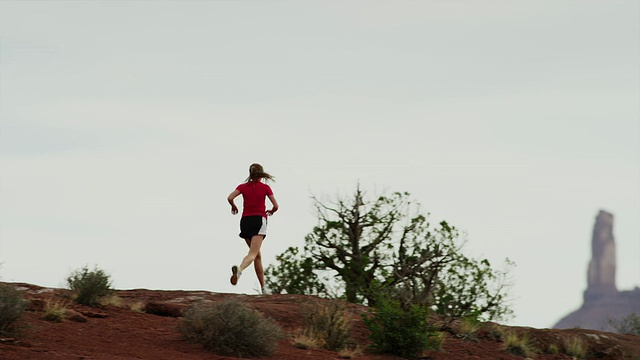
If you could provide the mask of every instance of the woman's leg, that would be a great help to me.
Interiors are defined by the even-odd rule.
[[[252,254],[252,242],[252,238],[244,238],[245,242],[249,246],[250,250],[248,255],[244,257],[240,265],[238,266],[232,266],[232,275],[230,281],[232,285],[236,285],[240,276],[245,268],[253,261],[256,268],[256,274],[258,274],[257,265],[259,261],[260,265],[260,269],[262,267],[261,262],[260,251],[258,247],[258,256]],[[253,242],[255,244],[261,243],[261,240],[256,240],[258,241]],[[257,234],[254,238],[259,236],[263,238],[265,237]],[[260,275],[258,275],[259,281],[260,279]],[[264,278],[264,275],[261,276]]]
[[[254,235],[249,241],[245,240],[248,244],[250,249],[248,254],[244,257],[239,270],[241,272],[251,264],[252,262],[257,261],[254,265],[256,268],[256,272],[260,281],[261,276],[262,277],[261,286],[264,280],[264,275],[262,269],[262,265],[260,253],[261,245],[264,239],[265,235]],[[258,264],[262,275],[258,274]]]
[[[264,289],[265,285],[264,274],[263,266],[261,256],[261,251],[259,251],[255,258],[253,262],[255,271],[260,284],[261,289]],[[251,240],[245,239],[246,242],[249,247],[251,247]]]

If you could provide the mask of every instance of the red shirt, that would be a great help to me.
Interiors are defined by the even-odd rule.
[[[260,181],[251,181],[238,185],[236,189],[243,195],[243,209],[242,216],[253,216],[257,215],[265,217],[267,216],[266,211],[265,198],[270,195],[273,195],[272,189],[266,184]]]

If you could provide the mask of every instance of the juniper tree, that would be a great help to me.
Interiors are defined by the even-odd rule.
[[[331,282],[338,288],[338,295],[350,302],[374,305],[379,291],[391,292],[402,301],[408,304],[422,304],[452,318],[466,316],[496,318],[508,312],[504,304],[504,274],[493,270],[487,260],[476,261],[463,255],[461,249],[463,244],[457,229],[443,220],[433,226],[421,212],[419,204],[412,201],[408,192],[395,192],[368,200],[365,193],[358,186],[352,196],[331,201],[322,201],[312,196],[318,217],[318,223],[306,237],[304,249],[290,248],[278,258],[279,263],[267,269],[269,287],[276,292],[326,294]],[[332,274],[334,279],[316,276],[320,274]],[[300,274],[305,274],[306,282],[300,279]]]

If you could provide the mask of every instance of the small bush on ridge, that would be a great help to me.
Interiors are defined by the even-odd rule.
[[[321,348],[323,345],[320,340],[316,338],[312,338],[308,336],[303,333],[299,333],[294,335],[292,339],[292,343],[293,347],[306,350],[312,348]]]
[[[12,337],[18,335],[22,327],[20,322],[25,312],[27,305],[27,301],[24,300],[22,294],[11,285],[0,284],[0,336],[8,336]]]
[[[549,345],[546,351],[549,354],[559,354],[560,352],[559,346],[558,345],[554,343]]]
[[[411,358],[419,356],[425,349],[439,349],[443,338],[439,334],[428,322],[428,310],[424,307],[413,304],[408,304],[403,307],[399,301],[383,297],[380,297],[375,306],[373,315],[364,317],[364,323],[370,331],[370,338],[373,342],[372,348],[381,353],[386,353]]]
[[[571,336],[563,340],[563,344],[565,349],[565,353],[576,358],[581,359],[585,359],[588,354],[588,344],[584,340],[577,336]]]
[[[467,318],[463,318],[459,326],[457,336],[463,339],[468,340],[472,340],[477,341],[477,332],[481,329],[482,325],[480,321],[475,318],[469,317],[465,317]]]
[[[43,318],[48,321],[57,322],[63,322],[67,309],[68,305],[65,301],[55,300],[51,298],[46,301],[44,308],[44,313]]]
[[[328,350],[337,351],[345,348],[351,344],[351,323],[348,318],[348,314],[344,303],[338,300],[331,300],[327,302],[317,301],[303,307],[306,327],[303,332],[304,336],[310,339],[315,339],[320,346]]]
[[[282,331],[273,319],[265,317],[261,311],[253,309],[242,303],[231,301],[222,301],[217,303],[196,305],[188,309],[178,327],[179,332],[189,341],[203,345],[207,350],[221,355],[241,357],[246,356],[271,356],[276,349],[277,343],[283,336]]]
[[[95,267],[94,270],[89,270],[87,266],[75,271],[66,279],[69,287],[76,295],[75,300],[77,303],[90,306],[98,306],[100,298],[108,295],[112,292],[110,278],[104,271]]]
[[[512,330],[506,330],[502,335],[503,344],[502,347],[503,351],[518,356],[526,357],[530,357],[534,355],[537,351],[532,344],[529,338],[525,333],[521,335],[516,332]]]

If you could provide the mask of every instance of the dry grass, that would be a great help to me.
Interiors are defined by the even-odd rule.
[[[353,359],[358,357],[362,355],[363,351],[357,346],[356,347],[350,348],[345,348],[341,350],[337,353],[340,358],[349,359]]]
[[[292,338],[292,344],[295,348],[304,349],[320,348],[323,346],[323,342],[319,339],[310,337],[302,333],[299,333]]]
[[[319,347],[334,351],[338,351],[352,345],[351,336],[351,324],[345,303],[338,300],[333,300],[329,301],[319,301],[313,302],[303,307],[305,318],[305,328],[301,335],[312,340]]]
[[[112,306],[121,308],[128,309],[135,312],[144,312],[146,304],[145,302],[140,300],[132,301],[128,301],[123,299],[117,295],[112,293],[99,299],[99,304],[102,306]]]
[[[45,302],[43,318],[48,321],[55,322],[61,322],[64,320],[67,309],[69,305],[67,301],[61,300],[54,300],[52,297]]]
[[[500,336],[503,342],[502,350],[506,352],[517,356],[528,357],[532,357],[537,351],[531,343],[529,337],[525,334],[519,334],[513,330],[506,330],[502,328],[497,328],[501,334]]]
[[[115,294],[112,293],[102,297],[98,300],[98,303],[102,306],[107,306],[124,307],[124,300]]]
[[[101,306],[112,306],[130,310],[136,312],[144,312],[146,304],[144,301],[140,300],[130,301],[132,300],[126,300],[112,293],[108,295],[101,298],[99,302]]]
[[[482,328],[482,323],[474,319],[464,318],[459,326],[457,333],[458,337],[469,340],[477,340],[477,332]]]
[[[588,345],[584,340],[577,336],[572,336],[564,339],[563,341],[565,352],[568,355],[573,356],[579,359],[585,359],[588,354]]]
[[[136,302],[128,303],[128,307],[131,311],[138,312],[144,312],[144,309],[146,305],[145,302],[141,301],[134,301]]]

